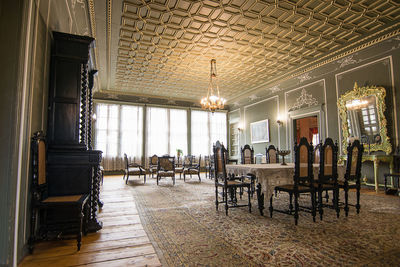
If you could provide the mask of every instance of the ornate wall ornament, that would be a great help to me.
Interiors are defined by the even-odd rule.
[[[313,94],[308,94],[306,90],[303,88],[300,95],[297,99],[293,106],[291,108],[290,107],[288,111],[292,111],[300,109],[306,106],[307,107],[318,105],[318,101],[311,95]]]
[[[281,91],[281,88],[277,85],[275,86],[274,86],[270,88],[266,89],[268,90],[272,93],[275,93]]]
[[[358,87],[357,83],[355,83],[353,90],[349,91],[345,93],[338,99],[337,103],[340,115],[341,124],[341,128],[343,136],[342,145],[342,151],[345,155],[347,152],[347,142],[350,135],[347,112],[346,103],[349,101],[358,100],[364,97],[369,96],[376,96],[376,110],[378,117],[379,125],[380,143],[371,143],[369,147],[368,144],[364,144],[365,151],[383,151],[387,154],[391,154],[392,148],[389,137],[387,135],[387,121],[384,112],[386,109],[385,101],[386,91],[384,87],[369,86],[363,87]]]
[[[348,65],[354,64],[358,62],[358,61],[353,59],[353,55],[349,56],[348,56],[337,61],[337,63],[341,63],[340,64],[339,68],[342,68]]]
[[[137,100],[140,102],[149,103],[149,99],[146,97],[141,97]]]
[[[249,97],[250,101],[253,101],[259,98],[257,95],[250,95]]]
[[[170,98],[167,102],[167,104],[174,105],[176,105],[176,101],[171,99]]]
[[[311,78],[308,72],[306,73],[305,73],[297,77],[298,80],[299,78],[300,83],[301,83],[308,80],[312,79],[312,76]]]

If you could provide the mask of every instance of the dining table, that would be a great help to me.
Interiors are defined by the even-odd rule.
[[[227,173],[232,174],[239,176],[250,174],[256,175],[257,191],[256,189],[258,203],[258,207],[261,215],[263,215],[264,206],[265,200],[269,200],[273,193],[276,186],[287,184],[293,184],[294,182],[293,175],[294,177],[294,163],[287,163],[285,166],[280,163],[273,163],[271,164],[236,164],[238,165],[230,164],[226,165],[226,169]],[[338,179],[343,181],[344,177],[345,169],[344,165],[338,165]],[[319,168],[319,164],[313,164],[313,168],[314,178],[318,178]]]

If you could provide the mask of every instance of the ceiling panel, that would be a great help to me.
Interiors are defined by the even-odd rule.
[[[100,91],[119,91],[125,94],[171,98],[195,101],[199,101],[206,93],[209,78],[210,62],[212,58],[216,59],[221,95],[229,100],[244,92],[251,91],[271,81],[275,78],[307,64],[327,54],[347,46],[356,40],[369,35],[399,21],[400,17],[400,5],[397,1],[375,0],[348,1],[344,0],[336,1],[260,1],[252,0],[208,1],[160,0],[145,1],[133,0],[114,0],[108,8],[118,9],[109,13],[106,6],[103,9],[104,14],[96,14],[97,31],[107,31],[108,27],[104,25],[105,15],[112,14],[111,20],[107,20],[111,34],[97,34],[112,39],[100,47]]]

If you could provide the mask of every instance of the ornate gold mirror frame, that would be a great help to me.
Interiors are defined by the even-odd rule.
[[[365,144],[364,142],[364,151],[383,151],[387,154],[391,154],[392,148],[388,135],[387,137],[387,121],[385,117],[384,112],[386,108],[385,101],[386,92],[385,88],[381,87],[372,86],[362,87],[358,87],[356,82],[353,90],[345,93],[339,98],[337,104],[339,109],[342,128],[343,137],[342,144],[343,149],[342,151],[345,155],[347,152],[348,139],[350,135],[348,121],[349,119],[346,104],[349,101],[359,100],[366,97],[371,96],[376,96],[376,109],[377,117],[379,125],[379,134],[381,139],[379,143]]]

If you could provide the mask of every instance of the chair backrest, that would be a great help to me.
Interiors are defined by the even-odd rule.
[[[295,143],[294,149],[295,155],[295,163],[294,184],[295,186],[302,185],[309,185],[313,183],[313,148],[312,144],[309,144],[306,138],[302,137],[300,140],[299,144]]]
[[[241,149],[241,163],[244,164],[254,164],[254,149],[252,148],[247,144],[242,148]]]
[[[362,155],[364,150],[363,144],[361,144],[359,140],[355,140],[352,144],[350,142],[347,148],[347,163],[345,177],[346,180],[355,180],[359,182],[361,174]]]
[[[47,197],[47,185],[46,158],[47,160],[46,153],[46,145],[44,133],[40,131],[34,134],[31,141],[32,163],[33,170],[32,177],[33,181],[32,182],[32,192],[34,196],[37,200],[41,200]]]
[[[208,155],[204,156],[204,162],[205,166],[209,166],[210,162],[210,157],[211,156]]]
[[[331,138],[327,138],[323,144],[319,144],[316,148],[319,152],[319,165],[320,163],[319,172],[319,180],[323,183],[329,181],[337,182],[338,173],[337,170],[338,150],[338,146]],[[314,155],[316,154],[314,150]],[[317,162],[316,160],[315,158],[315,162]]]
[[[225,153],[225,149],[223,145],[222,145],[218,140],[215,145],[213,147],[214,159],[214,163],[215,183],[218,183],[218,180],[221,179],[225,181],[227,177],[226,168]]]
[[[194,167],[200,167],[201,161],[201,155],[199,155],[199,157],[194,156],[192,157],[192,161],[191,166]]]
[[[277,150],[274,145],[270,145],[266,150],[266,159],[267,163],[279,163],[279,158],[277,154]]]
[[[165,171],[175,171],[175,157],[167,156],[161,156],[163,157],[158,157],[158,171],[162,170]]]
[[[156,155],[152,155],[154,156],[151,156],[149,161],[151,166],[157,166],[158,164],[158,156]]]

